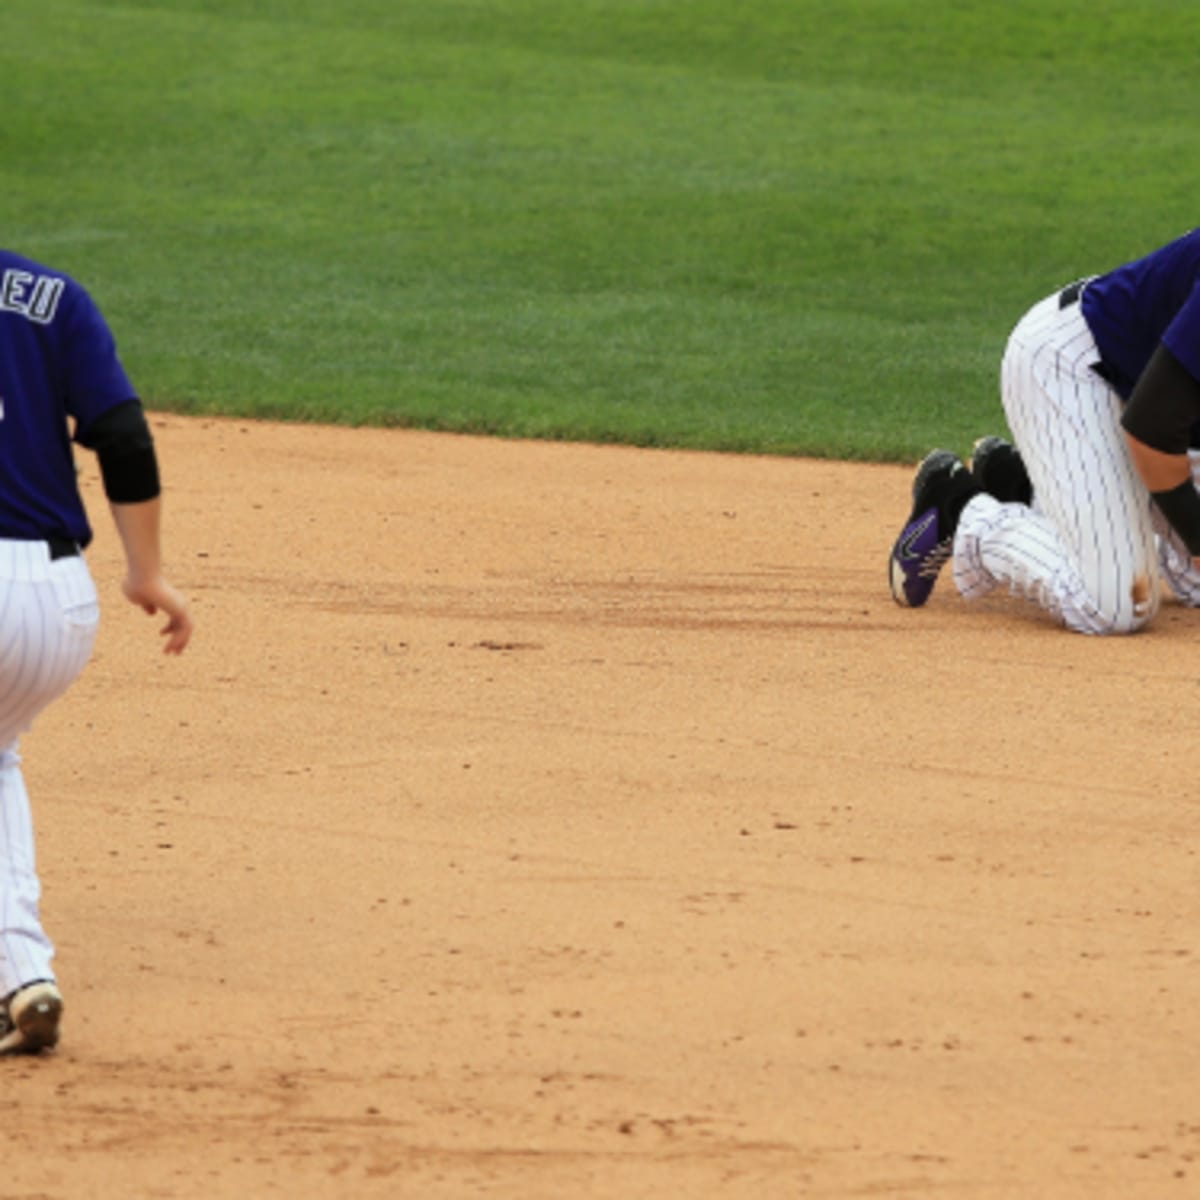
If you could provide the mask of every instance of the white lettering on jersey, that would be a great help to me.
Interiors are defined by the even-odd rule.
[[[64,279],[52,276],[36,276],[26,271],[10,267],[0,278],[0,310],[19,314],[36,323],[47,324],[52,321],[65,286]]]
[[[38,323],[47,324],[52,321],[65,285],[63,278],[49,276],[42,276],[37,278],[29,304],[28,313],[30,319]]]

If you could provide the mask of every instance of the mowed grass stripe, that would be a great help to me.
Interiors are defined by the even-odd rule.
[[[398,4],[367,0],[123,4],[17,0],[6,7],[0,50],[8,222],[3,240],[82,276],[110,313],[130,368],[151,402],[187,411],[401,424],[524,435],[874,458],[912,458],[934,440],[963,445],[999,420],[994,374],[1005,334],[1023,306],[1071,275],[1101,268],[1188,227],[1191,202],[1169,172],[1192,148],[1190,7],[1162,4],[1151,20],[1112,5],[862,3],[522,2]]]

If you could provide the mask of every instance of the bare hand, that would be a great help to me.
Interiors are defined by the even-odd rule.
[[[167,638],[164,644],[164,653],[179,654],[186,648],[191,636],[193,625],[186,598],[160,575],[144,581],[135,581],[128,576],[123,583],[122,589],[127,599],[152,615],[160,610],[166,614],[168,619],[159,632]]]

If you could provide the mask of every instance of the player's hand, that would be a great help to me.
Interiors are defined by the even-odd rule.
[[[127,599],[152,615],[161,610],[169,619],[159,632],[166,638],[163,649],[165,653],[180,654],[186,647],[192,634],[193,623],[185,596],[160,576],[145,580],[137,580],[127,576],[122,585],[122,590]]]

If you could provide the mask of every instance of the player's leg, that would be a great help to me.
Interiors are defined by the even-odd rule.
[[[969,598],[1004,584],[1059,616],[1071,629],[1092,633],[1128,633],[1147,623],[1158,605],[1159,575],[1148,493],[1134,470],[1119,424],[1120,400],[1089,367],[1097,356],[1092,336],[1076,305],[1063,310],[1054,296],[1031,309],[1012,333],[1002,367],[1002,394],[1007,418],[1033,486],[1034,506],[1001,503],[989,496],[977,497],[964,511],[955,544],[955,578],[961,592]]]
[[[0,997],[6,997],[26,984],[37,980],[54,978],[51,966],[54,950],[41,925],[39,914],[40,885],[36,870],[34,838],[29,801],[20,767],[16,743],[0,750],[0,913]]]
[[[18,739],[47,704],[67,690],[86,665],[94,643],[99,617],[94,586],[83,558],[75,557],[50,563],[45,544],[0,542],[0,999],[36,979],[54,979],[50,966],[53,949],[41,926],[32,819],[18,752]]]
[[[43,708],[67,690],[88,663],[93,647],[100,618],[95,587],[84,559],[80,555],[51,561],[45,543],[0,540],[0,748],[13,745]]]

